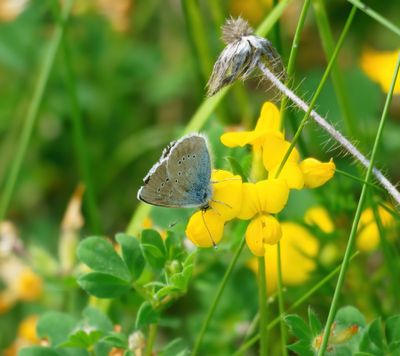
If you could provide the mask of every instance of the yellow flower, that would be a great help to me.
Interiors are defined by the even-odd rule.
[[[392,78],[399,52],[399,50],[391,51],[377,51],[369,49],[365,49],[363,53],[360,60],[361,67],[368,77],[379,84],[384,92],[387,93],[389,90]],[[394,90],[394,94],[400,94],[400,82],[397,78],[396,84]]]
[[[285,140],[283,133],[280,130],[280,113],[277,107],[270,102],[266,102],[263,106],[256,127],[253,131],[233,132],[226,133],[221,136],[221,142],[225,145],[229,147],[243,146],[249,144],[253,146],[255,153],[262,152],[262,158],[264,166],[269,174],[269,178],[275,178],[282,162],[290,146],[290,142]],[[301,162],[299,152],[294,147],[279,174],[279,178],[285,179],[290,189],[302,189],[303,187],[314,188],[319,186],[331,179],[334,173],[335,167],[333,162],[324,163],[312,158],[308,158]]]
[[[358,228],[357,245],[358,249],[364,252],[370,252],[374,250],[378,247],[380,239],[380,234],[378,226],[376,222],[374,214],[372,208],[366,208],[361,215],[359,224]],[[380,206],[378,208],[378,214],[384,228],[389,229],[393,226],[395,221],[393,217],[387,210]]]
[[[233,17],[241,16],[247,20],[253,25],[258,25],[264,17],[267,12],[271,7],[272,3],[272,0],[230,0],[229,12]]]
[[[328,234],[333,232],[334,230],[334,226],[332,221],[327,210],[324,207],[320,206],[315,206],[308,209],[305,214],[304,219],[307,224],[316,226],[323,232]]]
[[[25,301],[33,301],[37,299],[41,296],[42,292],[42,279],[37,275],[28,267],[25,267],[21,272],[18,279],[17,284],[17,294],[20,300]]]
[[[240,210],[242,202],[242,181],[240,176],[234,175],[230,172],[222,170],[213,170],[211,180],[213,187],[213,192],[212,199],[209,204],[210,208],[205,211],[198,211],[192,215],[186,228],[186,236],[196,245],[202,247],[211,247],[214,243],[217,244],[221,241],[223,234],[223,230],[225,222],[231,220],[236,217]]]
[[[332,178],[335,172],[335,165],[332,160],[332,159],[328,162],[321,162],[316,159],[312,158],[307,158],[300,163],[300,167],[303,173],[304,177],[304,183],[305,187],[310,188],[316,188],[324,184]]]
[[[306,282],[310,274],[316,267],[315,258],[319,249],[319,242],[307,229],[302,226],[292,222],[281,222],[282,238],[280,243],[281,249],[281,260],[282,280],[284,285],[300,285]],[[277,290],[277,246],[267,246],[265,248],[265,260],[267,287],[269,294]],[[255,259],[250,262],[250,268],[257,272],[257,260]]]
[[[22,320],[21,322],[18,329],[18,337],[32,344],[38,344],[40,340],[37,335],[36,331],[36,327],[38,319],[38,315],[31,315]]]
[[[254,255],[259,256],[263,256],[265,251],[265,244],[275,244],[280,240],[282,233],[280,225],[277,219],[270,215],[280,212],[286,204],[289,196],[289,187],[284,179],[272,179],[270,180],[265,180],[255,183],[243,183],[242,192],[243,196],[242,203],[242,208],[238,215],[239,219],[253,219],[248,226],[246,232],[246,241],[249,248]]]

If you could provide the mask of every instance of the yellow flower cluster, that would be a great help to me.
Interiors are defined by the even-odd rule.
[[[237,218],[245,220],[251,220],[246,231],[246,242],[252,253],[257,256],[264,256],[266,245],[274,245],[282,238],[282,226],[273,214],[279,213],[285,206],[288,200],[290,189],[314,188],[322,185],[333,177],[335,166],[333,162],[322,163],[312,157],[301,161],[297,150],[294,148],[278,176],[278,171],[290,144],[280,131],[280,113],[274,104],[267,102],[263,105],[256,127],[253,131],[233,132],[226,133],[221,136],[221,142],[228,147],[242,147],[248,144],[253,146],[254,155],[261,158],[264,167],[268,173],[268,178],[257,182],[243,183],[240,177],[226,171],[214,171],[212,175],[213,193],[210,209],[195,213],[189,221],[186,231],[187,236],[196,246],[207,247],[212,246],[213,242],[218,243],[222,238],[224,225],[227,221]]]
[[[367,208],[362,212],[358,228],[357,237],[357,248],[361,251],[366,252],[370,252],[378,248],[380,240],[380,233],[379,228],[374,215],[372,208]],[[390,229],[394,226],[395,222],[394,218],[387,210],[380,206],[377,209],[377,213],[380,220],[384,229],[388,231],[388,237],[393,237],[390,233]]]

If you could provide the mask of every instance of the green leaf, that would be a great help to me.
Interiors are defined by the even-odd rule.
[[[161,351],[158,356],[182,356],[187,355],[189,354],[189,350],[187,345],[185,341],[181,338],[177,338],[168,343]]]
[[[371,323],[368,329],[368,334],[371,341],[373,343],[379,348],[377,349],[384,351],[386,348],[384,341],[384,336],[381,325],[381,320],[382,319],[378,318]]]
[[[122,249],[122,253],[123,259],[129,270],[131,274],[133,281],[139,278],[145,266],[145,260],[141,250],[139,241],[134,237],[124,234],[117,234],[116,237],[117,242],[121,245]]]
[[[87,349],[96,344],[98,340],[102,337],[104,333],[103,332],[99,330],[95,330],[88,332],[84,330],[81,329],[76,331],[73,334],[69,335],[68,341],[67,341],[58,346],[61,347],[71,347],[82,348]]]
[[[79,244],[77,252],[79,259],[88,266],[95,271],[110,275],[129,282],[131,278],[129,270],[121,258],[116,252],[112,244],[104,238],[93,236],[95,237],[89,237],[85,239]]]
[[[380,329],[380,319],[376,319],[365,329],[360,342],[359,347],[359,351],[371,353],[374,355],[381,355],[383,351],[381,347],[377,346],[380,344],[384,344],[382,340],[376,340],[379,336],[380,333],[383,338],[383,333]]]
[[[141,244],[142,249],[144,256],[146,260],[153,268],[157,269],[161,269],[164,267],[166,260],[166,252],[165,248],[164,243],[160,235],[157,231],[150,229],[146,229],[142,231]]]
[[[229,156],[225,158],[229,163],[231,167],[232,171],[235,175],[240,175],[242,179],[243,182],[247,182],[247,178],[241,165],[237,159],[231,156]]]
[[[390,317],[386,320],[385,327],[385,332],[388,344],[397,343],[400,341],[400,315],[395,315]]]
[[[71,316],[63,313],[57,312],[46,312],[39,320],[37,326],[37,333],[40,338],[45,338],[49,340],[52,346],[57,346],[62,343],[68,340],[68,336],[75,327],[77,323],[77,320]]]
[[[388,351],[390,355],[394,354],[396,351],[396,355],[399,355],[400,353],[400,341],[395,341],[389,344]]]
[[[113,298],[121,295],[126,292],[131,288],[130,284],[126,281],[113,276],[108,274],[96,272],[91,272],[78,277],[78,284],[89,294],[95,296],[99,298]]]
[[[364,315],[356,308],[352,306],[347,306],[340,308],[337,312],[335,318],[336,323],[348,326],[356,324],[361,327],[365,327],[366,323]]]
[[[288,326],[291,333],[293,334],[301,340],[307,341],[308,345],[312,344],[311,343],[312,336],[309,328],[305,321],[300,317],[298,315],[292,314],[284,317],[285,322]]]
[[[321,323],[317,315],[311,307],[312,306],[309,306],[308,311],[309,326],[312,334],[313,336],[314,337],[320,334],[321,334],[323,328]]]
[[[174,293],[179,292],[179,289],[173,285],[168,285],[158,290],[154,296],[155,299],[159,300],[163,297],[171,293]]]
[[[310,343],[305,340],[300,340],[292,344],[287,346],[288,349],[294,352],[298,355],[305,356],[314,356],[314,354],[311,349]]]
[[[157,312],[153,309],[149,302],[145,301],[147,302],[142,303],[138,311],[136,319],[136,329],[142,328],[144,326],[157,322],[159,317]]]
[[[366,352],[357,352],[353,353],[353,356],[374,356],[373,354]]]
[[[59,356],[59,353],[55,350],[53,348],[37,346],[31,346],[33,347],[29,347],[23,348],[18,351],[18,355],[21,356]]]
[[[184,252],[182,249],[182,244],[178,234],[172,231],[167,231],[167,236],[164,242],[165,242],[165,246],[167,253],[168,259],[170,260],[179,259],[180,257]]]
[[[170,283],[178,289],[181,290],[185,290],[186,288],[186,280],[183,274],[184,273],[177,273],[170,277]]]
[[[84,318],[83,323],[82,321],[83,326],[94,328],[94,329],[99,330],[105,333],[109,332],[113,330],[113,325],[109,318],[103,313],[100,310],[93,307],[86,307],[82,314]]]
[[[121,333],[115,332],[111,332],[106,336],[101,339],[101,341],[106,343],[114,347],[123,349],[127,349],[128,347],[128,337],[125,335]]]

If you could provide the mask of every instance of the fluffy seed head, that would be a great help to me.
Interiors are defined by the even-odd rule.
[[[222,38],[225,44],[229,44],[241,39],[241,37],[253,34],[254,31],[244,19],[240,17],[236,18],[230,17],[222,27]]]

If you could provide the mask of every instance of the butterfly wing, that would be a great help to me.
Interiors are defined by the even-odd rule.
[[[210,182],[211,172],[211,164],[209,151],[205,137],[197,134],[190,134],[177,141],[172,143],[165,149],[159,162],[154,165],[144,180],[145,185],[141,187],[138,193],[138,199],[153,205],[168,207],[199,207],[206,206],[211,197],[211,186]]]
[[[170,149],[170,153],[167,160],[167,172],[171,180],[178,190],[182,191],[185,197],[185,206],[205,206],[211,198],[211,186],[210,182],[211,176],[211,160],[206,138],[198,134],[190,134],[177,141],[174,146]]]
[[[145,185],[140,188],[137,195],[138,199],[152,205],[167,207],[182,207],[182,202],[185,198],[183,192],[175,188],[175,186],[168,176],[166,166],[167,161],[163,158],[160,162],[156,163],[144,179]]]

